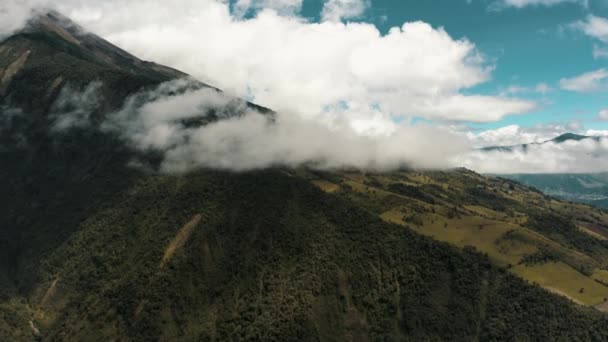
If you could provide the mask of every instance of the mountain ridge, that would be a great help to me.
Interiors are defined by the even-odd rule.
[[[521,148],[525,150],[532,145],[542,145],[548,143],[555,143],[560,144],[569,141],[579,141],[588,139],[592,139],[598,141],[603,138],[599,136],[589,136],[581,135],[573,133],[565,133],[560,135],[555,138],[547,140],[543,142],[539,142],[527,143],[517,145],[505,146],[491,146],[480,148],[481,151],[489,152],[493,151],[510,152],[517,148]]]
[[[403,170],[379,174],[353,170],[318,171],[307,168],[274,168],[250,172],[230,172],[202,168],[179,174],[164,174],[132,166],[134,151],[115,135],[90,125],[54,132],[48,117],[57,100],[60,86],[72,81],[75,88],[85,88],[93,81],[102,81],[104,95],[97,120],[138,92],[173,78],[151,69],[132,74],[126,62],[114,67],[45,25],[40,33],[19,33],[0,44],[0,71],[11,76],[0,101],[5,106],[23,106],[21,115],[0,106],[0,134],[2,167],[0,171],[0,278],[0,339],[14,341],[43,340],[130,341],[169,340],[297,340],[301,341],[372,340],[608,340],[608,317],[599,311],[608,296],[605,280],[608,255],[608,215],[585,206],[577,207],[554,200],[515,182],[485,177],[468,170],[426,171]],[[24,63],[18,61],[30,49]],[[144,157],[154,161],[154,152]],[[552,287],[560,296],[547,292]]]

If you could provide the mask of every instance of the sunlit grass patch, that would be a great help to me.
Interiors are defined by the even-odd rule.
[[[311,182],[325,192],[330,193],[334,193],[340,190],[340,186],[334,183],[328,181],[322,180],[316,180]]]
[[[556,293],[564,295],[580,303],[588,305],[597,305],[603,303],[608,296],[608,287],[597,282],[593,279],[582,274],[563,262],[547,263],[540,265],[527,266],[521,265],[513,268],[512,271],[527,280],[537,283],[541,286],[550,290],[554,289]]]

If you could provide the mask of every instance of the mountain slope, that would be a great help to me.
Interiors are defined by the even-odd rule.
[[[140,90],[184,75],[177,71],[139,60],[104,41],[76,29],[54,12],[31,23],[30,27],[0,44],[2,78],[0,148],[0,271],[0,340],[29,341],[35,335],[46,340],[102,340],[326,340],[608,340],[608,317],[589,306],[604,303],[601,297],[608,288],[600,283],[608,251],[602,238],[607,217],[587,207],[576,207],[549,199],[514,183],[486,178],[465,170],[420,173],[407,171],[378,175],[342,171],[318,172],[305,169],[274,169],[256,172],[236,173],[200,169],[181,175],[167,175],[129,166],[135,155],[154,166],[158,156],[134,152],[112,133],[97,129],[104,116]],[[55,132],[56,121],[75,109],[58,106],[66,87],[82,90],[99,81],[103,97],[93,107],[92,123]],[[551,279],[551,287],[588,306],[581,306],[521,279]],[[561,267],[577,277],[574,281],[549,277],[551,267]],[[598,225],[596,235],[571,227],[584,219]],[[495,241],[479,232],[494,234]]]
[[[527,185],[537,188],[548,195],[570,201],[589,204],[599,208],[608,209],[608,174],[601,173],[599,174],[525,174],[499,175],[502,177],[512,179]]]
[[[401,227],[385,223],[371,213],[337,196],[325,194],[306,181],[282,171],[269,171],[237,175],[209,171],[174,177],[148,176],[114,202],[83,222],[78,232],[48,256],[38,272],[40,279],[29,300],[38,327],[50,339],[105,340],[120,336],[133,340],[256,339],[340,340],[349,339],[375,340],[385,338],[417,340],[431,339],[458,340],[521,338],[541,339],[606,337],[601,328],[606,322],[604,316],[589,309],[575,308],[566,300],[529,285],[490,264],[484,257],[469,249],[463,252],[421,236]],[[184,225],[197,215],[202,216],[187,241],[163,267],[161,263],[166,249]]]

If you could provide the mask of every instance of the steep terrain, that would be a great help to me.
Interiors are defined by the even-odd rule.
[[[604,173],[578,173],[546,174],[541,173],[533,174],[502,174],[497,176],[517,181],[540,190],[547,195],[569,201],[589,204],[599,208],[608,209],[608,174]],[[542,143],[533,143],[516,146],[495,146],[483,148],[482,151],[501,151],[505,153],[512,152],[515,148],[525,150],[531,146],[536,145],[540,145],[549,143],[558,144],[575,141],[600,141],[603,137],[595,136],[587,136],[570,133],[566,133],[555,138]]]
[[[536,188],[540,190],[544,193],[564,200],[589,204],[599,208],[608,209],[608,173],[597,173],[595,174],[522,174],[500,175],[500,177],[511,179]]]
[[[430,172],[403,171],[386,174],[369,174],[352,171],[317,172],[306,168],[237,173],[201,169],[184,174],[165,175],[153,171],[157,158],[153,152],[142,155],[126,146],[118,136],[96,128],[108,112],[120,107],[128,95],[184,75],[177,71],[141,60],[78,28],[56,13],[34,20],[28,28],[0,44],[1,96],[0,149],[0,341],[30,341],[35,337],[50,341],[163,340],[167,341],[246,340],[414,340],[608,340],[608,318],[600,310],[608,294],[606,274],[608,215],[590,207],[559,202],[513,182],[483,177],[470,171]],[[96,113],[89,123],[56,132],[57,120],[78,109],[63,103],[63,89],[88,89],[93,82],[102,96],[87,109]],[[135,155],[149,164],[147,168],[129,166]],[[267,110],[248,103],[249,107],[269,114]]]
[[[568,204],[544,195],[536,190],[505,179],[485,177],[466,170],[456,170],[449,172],[402,172],[378,175],[353,173],[314,174],[310,179],[323,189],[331,189],[331,193],[363,206],[386,221],[406,226],[417,232],[462,248],[472,247],[485,254],[496,264],[527,280],[582,304],[603,307],[608,297],[608,291],[606,275],[608,251],[608,214],[602,210],[583,205]]]

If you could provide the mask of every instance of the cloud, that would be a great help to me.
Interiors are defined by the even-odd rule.
[[[608,58],[608,47],[603,47],[598,45],[594,45],[593,50],[593,55],[595,59],[606,58]]]
[[[53,120],[52,131],[57,132],[61,132],[73,128],[81,128],[90,126],[91,122],[91,116],[99,107],[101,103],[100,93],[102,82],[93,82],[87,86],[81,91],[74,89],[69,85],[64,86],[60,92],[50,111],[49,118]]]
[[[369,0],[327,0],[324,5],[322,11],[321,16],[322,20],[327,21],[340,21],[340,20],[357,18],[364,14],[364,13],[370,5]]]
[[[512,151],[493,151],[489,152],[481,151],[472,152],[464,156],[461,161],[464,166],[472,168],[478,172],[498,174],[521,173],[580,173],[605,172],[608,168],[608,139],[602,139],[598,141],[591,139],[586,139],[579,141],[569,141],[559,144],[553,142],[536,145],[530,145],[526,148],[517,148]]]
[[[589,136],[600,137],[608,137],[608,130],[598,130],[590,129],[585,132],[585,135]]]
[[[608,90],[608,69],[602,68],[597,70],[585,73],[575,77],[571,78],[564,78],[560,80],[559,84],[562,89],[577,92],[587,93],[594,92],[604,91]]]
[[[463,132],[471,142],[472,145],[478,148],[494,146],[511,146],[532,143],[541,143],[552,139],[566,132],[578,132],[581,127],[579,122],[574,122],[551,124],[538,125],[529,127],[524,127],[517,125],[510,125],[491,130],[487,130],[476,134],[468,131]]]
[[[263,115],[249,108],[246,104],[213,89],[192,87],[192,81],[180,80],[163,84],[156,90],[139,94],[129,99],[123,109],[109,116],[107,121],[101,126],[103,130],[120,134],[131,146],[142,151],[154,150],[162,153],[163,157],[161,168],[163,172],[182,172],[202,167],[236,170],[247,170],[278,166],[293,166],[306,165],[317,168],[354,167],[364,169],[385,170],[406,166],[420,168],[439,168],[452,166],[449,162],[452,157],[468,150],[466,140],[452,133],[428,126],[395,126],[390,134],[376,135],[361,134],[349,121],[325,123],[285,113],[277,113],[273,116]],[[433,136],[433,144],[428,143],[428,136]],[[219,116],[222,120],[214,120]]]
[[[0,4],[0,40],[20,29],[31,16],[32,9],[36,7],[36,2],[25,2],[18,0],[3,0]]]
[[[510,114],[523,114],[535,108],[534,102],[513,98],[470,94],[469,89],[490,80],[493,67],[471,41],[464,39],[454,39],[442,28],[436,28],[424,22],[408,22],[384,35],[374,25],[367,23],[345,23],[328,20],[320,23],[313,23],[295,15],[278,12],[276,3],[293,8],[297,7],[298,1],[258,1],[240,2],[242,8],[256,7],[256,15],[245,19],[232,11],[227,1],[189,0],[180,2],[179,6],[158,0],[135,2],[123,0],[96,1],[66,0],[51,5],[84,26],[140,57],[181,69],[197,78],[233,93],[279,111],[289,111],[298,115],[326,120],[347,116],[356,122],[383,121],[388,127],[395,117],[421,117],[433,120],[459,120],[481,122],[496,121]],[[337,10],[345,1],[327,1],[324,13],[341,13],[338,17],[344,18],[346,14]]]
[[[608,108],[604,109],[603,109],[598,112],[598,119],[603,120],[608,120]]]
[[[565,3],[576,3],[580,4],[585,7],[588,7],[588,0],[501,0],[490,3],[489,10],[500,10],[511,7],[519,9],[527,7],[536,6],[552,6]]]
[[[608,168],[608,131],[590,130],[584,131],[580,122],[571,122],[570,123],[539,125],[531,127],[523,127],[516,125],[508,126],[475,134],[468,132],[464,133],[473,146],[479,147],[498,146],[511,146],[511,150],[498,150],[486,151],[477,149],[461,154],[454,158],[454,163],[474,170],[481,173],[500,174],[529,173],[584,173],[605,172]],[[571,132],[589,136],[604,137],[600,140],[586,139],[579,141],[567,141],[563,143],[555,143],[549,141],[566,132]],[[523,143],[528,145],[523,147]]]
[[[554,90],[547,84],[545,83],[539,83],[533,87],[528,87],[517,85],[512,85],[501,91],[501,96],[507,96],[521,94],[533,94],[535,93],[544,95]]]
[[[234,14],[238,17],[243,17],[250,11],[259,11],[265,9],[271,9],[276,11],[282,15],[295,15],[301,11],[303,0],[237,0],[232,7]]]
[[[608,19],[601,17],[593,15],[589,15],[586,19],[573,23],[572,27],[579,30],[585,34],[589,36],[599,40],[603,42],[608,42]]]

